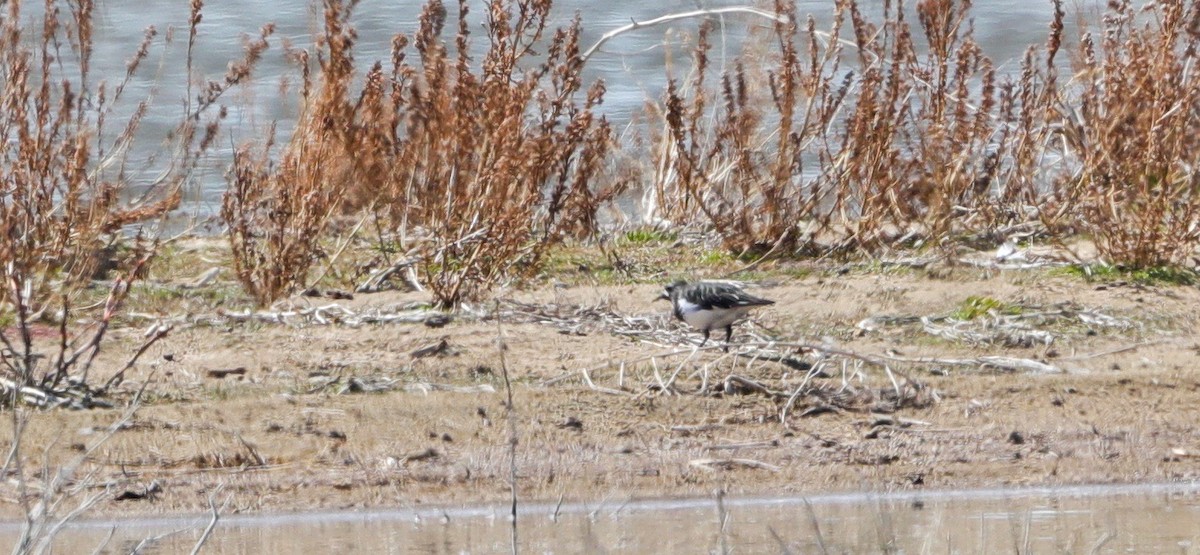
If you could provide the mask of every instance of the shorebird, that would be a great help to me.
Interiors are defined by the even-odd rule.
[[[732,335],[732,325],[747,315],[752,308],[774,304],[775,301],[756,297],[747,293],[737,284],[721,281],[701,281],[690,283],[683,280],[679,280],[666,287],[657,300],[669,300],[673,303],[673,315],[703,333],[704,339],[699,346],[703,346],[709,340],[710,330],[724,328],[726,332],[726,352]]]

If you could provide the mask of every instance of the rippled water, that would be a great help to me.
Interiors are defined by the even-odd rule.
[[[220,79],[229,61],[239,57],[244,36],[256,34],[262,23],[273,22],[277,28],[272,48],[258,69],[253,85],[224,98],[232,110],[221,145],[205,162],[188,192],[186,212],[212,213],[225,186],[224,173],[235,145],[259,137],[268,122],[279,121],[281,131],[290,129],[295,106],[280,97],[280,78],[294,74],[283,59],[282,39],[302,48],[312,45],[312,33],[319,28],[320,17],[305,1],[275,1],[251,2],[209,2],[205,8],[195,58],[193,80]],[[133,82],[122,105],[126,114],[138,100],[149,97],[154,101],[132,152],[134,182],[148,183],[161,169],[161,162],[137,165],[159,151],[182,113],[187,81],[185,60],[187,1],[174,0],[167,2],[101,1],[98,10],[97,41],[93,62],[93,79],[119,80],[146,27],[153,25],[161,32],[158,46]],[[680,44],[679,33],[693,33],[699,21],[686,20],[621,35],[588,62],[589,77],[605,79],[609,91],[604,109],[619,128],[650,98],[659,98],[665,80],[664,43]],[[976,34],[986,53],[1005,69],[1015,69],[1017,59],[1030,44],[1043,42],[1052,12],[1047,0],[980,0],[973,9]],[[361,36],[356,51],[358,64],[365,68],[376,60],[387,58],[393,33],[414,31],[422,3],[415,0],[362,0],[352,21]],[[565,23],[578,11],[585,25],[584,43],[590,45],[604,32],[627,24],[631,18],[640,20],[696,8],[696,2],[593,2],[560,0],[555,6],[559,23]],[[738,40],[753,26],[764,26],[763,20],[738,15],[725,17],[725,51],[730,57],[738,53]],[[797,1],[799,14],[815,16],[822,28],[833,10],[831,0]],[[715,0],[702,3],[706,8],[745,4],[736,0]],[[879,10],[880,2],[863,2],[868,15]],[[1086,0],[1078,4],[1093,12],[1098,0]],[[171,29],[178,35],[171,44],[163,44]],[[472,2],[477,17],[483,3]],[[674,71],[686,71],[680,61]]]
[[[713,499],[568,504],[557,510],[553,504],[523,505],[519,522],[519,544],[522,552],[550,553],[609,552],[665,553],[732,552],[854,553],[867,552],[922,553],[1193,553],[1200,552],[1200,484],[871,494],[820,495],[808,497],[725,499],[723,514]],[[306,514],[224,517],[205,546],[208,553],[493,553],[510,551],[511,531],[507,506],[491,507],[330,512]],[[187,553],[207,523],[204,517],[79,523],[60,536],[58,553],[83,553],[102,545],[101,553],[125,553],[146,538],[177,532],[147,545],[145,553]],[[14,526],[0,524],[0,543],[15,536]]]

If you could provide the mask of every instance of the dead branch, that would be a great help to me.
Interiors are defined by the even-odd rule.
[[[580,60],[583,64],[594,54],[598,51],[601,46],[613,38],[627,32],[683,19],[733,13],[746,13],[785,24],[789,22],[785,16],[776,13],[747,6],[735,6],[730,7],[711,9],[704,9],[681,13],[671,14],[640,22],[636,21],[605,33],[581,56]]]
[[[770,398],[788,398],[787,394],[771,390],[761,383],[738,375],[730,375],[725,378],[723,385],[723,392],[726,394],[758,393]]]
[[[220,509],[218,509],[215,502],[216,498],[226,485],[221,482],[209,497],[209,504],[211,515],[209,523],[191,551],[191,555],[197,555],[210,537],[218,522],[220,517],[220,511],[223,510],[229,499],[228,496]]]
[[[148,338],[131,357],[123,367],[108,380],[105,383],[99,390],[100,395],[106,394],[111,388],[116,386],[123,382],[126,371],[133,367],[141,356],[154,344],[168,335],[174,327],[160,322],[148,329],[145,335]]]
[[[387,289],[386,285],[394,274],[404,272],[405,283],[414,291],[424,291],[416,277],[413,269],[422,259],[418,257],[407,257],[389,266],[375,271],[361,284],[355,288],[355,293],[373,293],[383,291]]]
[[[1110,355],[1133,351],[1143,347],[1161,344],[1167,341],[1163,340],[1151,341],[1138,343],[1126,346],[1098,352],[1061,358],[1060,361],[1078,361],[1092,359]]]

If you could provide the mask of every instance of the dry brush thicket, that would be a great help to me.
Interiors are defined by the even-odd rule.
[[[774,23],[753,33],[745,55],[726,64],[712,63],[718,25],[701,20],[686,77],[673,77],[641,121],[650,122],[643,138],[621,144],[600,109],[606,88],[584,80],[580,17],[559,30],[549,27],[552,0],[490,0],[482,5],[483,32],[475,34],[467,0],[449,8],[438,0],[426,2],[415,31],[394,37],[392,57],[360,72],[354,56],[353,0],[324,0],[321,32],[312,51],[286,49],[299,74],[295,130],[278,138],[273,128],[236,149],[222,206],[237,278],[258,304],[266,305],[309,284],[309,275],[335,240],[348,244],[369,221],[370,245],[386,266],[411,268],[442,309],[483,300],[495,288],[538,272],[551,248],[568,240],[601,237],[601,211],[635,184],[649,191],[642,218],[712,231],[730,252],[764,256],[872,254],[917,244],[950,250],[965,241],[992,245],[1017,233],[1061,241],[1086,235],[1109,262],[1144,268],[1189,264],[1199,241],[1200,83],[1195,65],[1200,37],[1200,1],[1110,2],[1098,27],[1072,39],[1064,34],[1065,11],[1057,1],[1045,44],[1031,46],[1012,71],[1001,72],[975,39],[969,1],[925,0],[910,6],[888,1],[872,11],[852,0],[837,0],[827,26],[800,17],[793,3],[776,1]],[[269,47],[275,28],[265,24],[223,76],[188,92],[185,114],[165,142],[171,165],[148,189],[134,190],[126,159],[149,102],[125,99],[126,87],[159,37],[149,28],[123,74],[107,80],[92,77],[93,0],[49,1],[36,29],[23,29],[19,1],[0,2],[0,393],[0,405],[11,410],[14,441],[3,472],[27,480],[19,450],[25,412],[17,406],[90,406],[168,329],[155,326],[126,365],[103,385],[92,384],[88,374],[132,289],[160,248],[156,225],[181,203],[181,189],[202,155],[218,141],[224,94],[248,80]],[[68,493],[53,483],[38,505],[20,493],[30,523],[21,545],[50,545],[43,528]],[[925,403],[918,383],[893,381],[894,396],[866,390],[854,402]],[[788,396],[744,377],[724,384],[784,398],[782,421],[800,394],[825,394],[803,384]],[[187,40],[189,78],[203,1],[191,0]],[[992,357],[936,361],[1028,369],[1027,360]],[[646,151],[619,153],[639,167],[616,168],[614,150],[648,144]],[[858,358],[866,364],[928,363],[921,359]],[[120,102],[133,102],[132,116],[114,123]]]
[[[141,131],[150,99],[128,100],[127,88],[157,43],[164,41],[150,26],[118,76],[92,76],[96,5],[92,0],[52,1],[33,7],[33,19],[23,14],[20,0],[0,1],[0,407],[5,408],[13,429],[1,475],[14,486],[15,498],[26,516],[13,553],[49,553],[62,526],[114,492],[96,481],[93,468],[81,469],[99,446],[130,418],[140,402],[135,396],[125,414],[102,439],[92,442],[76,460],[61,467],[50,467],[46,445],[40,457],[26,457],[22,439],[31,408],[112,406],[101,398],[153,343],[165,336],[170,327],[154,325],[123,368],[103,383],[94,382],[90,371],[135,286],[162,245],[159,223],[182,202],[182,188],[203,154],[213,146],[226,113],[218,99],[247,78],[255,62],[252,52],[186,102],[186,113],[163,141],[168,163],[150,183],[135,183],[138,171],[127,157],[132,143]],[[189,58],[201,17],[202,0],[192,0],[188,46]]]
[[[885,1],[877,22],[856,1],[837,1],[830,27],[819,30],[813,19],[799,20],[791,3],[777,2],[775,9],[786,17],[771,29],[772,50],[739,60],[727,74],[712,75],[710,25],[700,27],[689,78],[681,84],[672,79],[662,111],[664,126],[654,136],[653,204],[647,211],[676,223],[701,222],[717,232],[731,251],[829,251],[875,252],[902,240],[949,246],[966,237],[1000,241],[1017,229],[1039,227],[1059,240],[1080,232],[1092,238],[1107,261],[1138,267],[1185,263],[1197,245],[1197,135],[1200,114],[1195,57],[1200,31],[1200,6],[1186,1],[1149,2],[1136,10],[1129,2],[1110,1],[1099,29],[1084,32],[1073,45],[1063,34],[1065,13],[1057,2],[1045,45],[1030,46],[1017,71],[1002,75],[974,37],[970,2],[924,0],[911,7]]]
[[[567,238],[585,236],[597,231],[597,211],[624,188],[621,179],[598,184],[613,138],[609,123],[595,111],[605,94],[601,82],[585,88],[579,42],[580,23],[549,31],[550,0],[490,1],[485,6],[486,51],[474,56],[466,1],[458,3],[456,25],[440,0],[426,3],[415,35],[396,35],[389,64],[377,62],[366,72],[356,94],[352,50],[357,35],[347,23],[351,6],[332,0],[325,2],[324,33],[317,47],[319,76],[308,73],[308,52],[296,52],[302,74],[300,125],[283,146],[278,164],[271,162],[269,151],[254,156],[249,147],[240,150],[223,213],[230,226],[239,276],[260,303],[270,302],[302,285],[320,250],[318,239],[336,213],[364,211],[375,225],[379,251],[415,259],[423,282],[443,307],[476,300],[496,285],[536,270],[547,249]],[[449,25],[453,33],[452,47],[443,39]]]
[[[182,201],[181,188],[202,154],[212,146],[225,111],[216,108],[216,100],[246,76],[232,74],[209,84],[166,140],[171,164],[150,183],[134,187],[127,157],[130,144],[138,134],[150,100],[127,100],[126,88],[160,37],[151,26],[127,62],[125,74],[96,80],[91,74],[95,5],[89,0],[64,3],[47,2],[37,17],[40,25],[25,29],[20,1],[0,4],[0,197],[0,378],[6,405],[20,398],[47,406],[91,395],[87,377],[111,323],[159,246],[157,224]],[[191,38],[195,37],[201,1],[192,2]],[[72,396],[53,395],[70,388]],[[245,62],[232,66],[249,72]],[[129,118],[112,121],[125,111]]]
[[[416,264],[421,280],[443,307],[479,299],[496,286],[536,272],[547,248],[569,237],[595,237],[599,210],[639,179],[644,190],[643,221],[709,229],[734,253],[796,255],[816,253],[869,254],[914,244],[949,249],[961,243],[995,244],[1019,232],[1059,241],[1082,235],[1092,239],[1107,262],[1135,267],[1185,264],[1197,245],[1196,146],[1200,106],[1194,62],[1200,17],[1196,2],[1110,3],[1098,28],[1067,39],[1062,4],[1057,2],[1045,44],[1030,46],[1017,69],[1000,72],[975,39],[970,2],[925,0],[911,6],[889,1],[870,13],[855,0],[836,1],[828,26],[801,17],[792,3],[776,1],[774,23],[749,37],[746,55],[713,68],[714,22],[700,22],[686,78],[670,77],[663,98],[646,111],[642,154],[621,153],[634,167],[615,172],[613,131],[596,109],[604,94],[603,83],[583,84],[578,18],[565,29],[547,30],[550,0],[493,0],[484,5],[485,50],[473,54],[467,2],[457,5],[457,27],[440,1],[426,3],[416,34],[395,36],[392,59],[355,74],[349,4],[328,0],[314,77],[307,52],[293,52],[302,73],[300,124],[273,159],[274,136],[239,151],[224,209],[242,282],[260,303],[266,304],[303,286],[335,215],[366,214],[376,231],[375,246],[391,263]]]

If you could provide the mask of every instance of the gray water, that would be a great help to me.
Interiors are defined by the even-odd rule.
[[[280,95],[280,82],[286,76],[295,84],[297,72],[284,61],[282,41],[311,50],[313,33],[320,29],[320,12],[303,0],[253,2],[211,1],[205,6],[194,59],[192,83],[221,78],[229,62],[240,57],[244,37],[256,35],[262,24],[273,21],[277,28],[271,47],[250,85],[229,93],[223,101],[231,110],[219,145],[203,162],[188,190],[183,213],[201,215],[213,213],[225,188],[225,172],[236,145],[261,139],[268,124],[275,120],[284,134],[293,127],[295,86],[288,95]],[[116,115],[128,114],[137,102],[150,97],[152,106],[130,155],[133,183],[148,184],[163,168],[163,160],[153,160],[184,113],[187,78],[186,64],[187,2],[183,0],[155,1],[99,1],[97,35],[93,64],[93,81],[118,82],[146,27],[154,26],[160,33],[150,57],[135,77]],[[686,36],[693,35],[700,21],[692,19],[629,32],[611,41],[588,64],[588,77],[604,79],[608,88],[604,111],[620,130],[649,100],[661,98],[667,71],[665,55],[672,51],[676,75],[687,72]],[[980,0],[973,9],[976,36],[986,52],[1002,69],[1014,70],[1027,46],[1044,42],[1052,15],[1048,0]],[[737,0],[706,0],[702,2],[653,2],[561,0],[555,6],[557,23],[565,24],[577,11],[583,19],[585,45],[590,46],[605,32],[637,20],[704,7],[745,5]],[[415,0],[362,0],[351,22],[359,34],[355,60],[363,70],[375,61],[388,59],[391,39],[396,32],[413,33],[422,4]],[[717,59],[731,59],[739,52],[739,41],[755,28],[766,27],[768,21],[748,15],[724,16],[722,39],[717,41]],[[800,16],[814,15],[820,28],[827,28],[833,4],[830,0],[796,2]],[[881,2],[865,2],[867,16],[878,22]],[[1086,0],[1069,9],[1094,13],[1097,0]],[[471,2],[477,21],[483,8],[482,2]],[[484,36],[475,35],[476,47],[484,43]],[[177,36],[169,44],[166,37],[173,31]],[[26,18],[35,17],[27,5]]]
[[[1177,484],[874,494],[862,493],[800,497],[724,499],[722,511],[714,499],[665,500],[554,505],[522,505],[519,520],[519,550],[528,553],[691,553],[714,552],[749,553],[1200,553],[1200,484]],[[286,515],[224,516],[205,545],[207,553],[503,553],[511,550],[511,529],[507,506],[348,511]],[[141,543],[144,553],[188,553],[197,541],[208,521],[207,517],[80,522],[58,536],[56,553],[86,553],[102,545],[101,553],[126,553]],[[0,545],[15,537],[15,525],[0,523]]]

